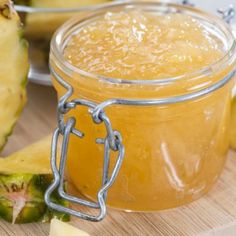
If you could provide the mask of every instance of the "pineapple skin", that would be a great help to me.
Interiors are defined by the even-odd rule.
[[[11,2],[8,0],[0,0],[0,71],[0,91],[1,89],[0,104],[0,151],[6,142],[8,137],[11,133],[18,118],[21,113],[26,102],[26,91],[27,77],[29,68],[28,55],[28,44],[22,36],[22,26],[19,17],[13,8]]]
[[[15,174],[11,175],[0,175],[0,217],[7,221],[11,223],[29,223],[39,221],[42,216],[46,210],[46,207],[43,200],[43,191],[45,183],[44,176],[40,176],[28,174],[20,175],[22,174]],[[10,199],[9,195],[16,195],[16,194],[20,195],[24,195],[27,200],[24,207],[20,212],[15,220],[13,220],[13,203]]]

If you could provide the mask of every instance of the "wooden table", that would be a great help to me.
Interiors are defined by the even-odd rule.
[[[173,236],[178,235],[231,236],[236,236],[236,155],[231,151],[225,169],[220,179],[210,193],[201,199],[187,206],[172,210],[165,211],[158,213],[140,214],[142,213],[126,213],[109,209],[108,214],[105,220],[99,223],[92,223],[73,218],[71,223],[88,232],[92,235],[106,236],[107,235],[141,235],[158,235]],[[56,96],[55,92],[52,88],[29,84],[28,89],[28,104],[15,129],[4,151],[5,155],[17,150],[22,147],[52,132],[56,124]],[[0,236],[47,236],[49,231],[49,224],[12,225],[0,220]]]

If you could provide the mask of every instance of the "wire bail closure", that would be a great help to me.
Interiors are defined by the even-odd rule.
[[[226,10],[218,9],[218,11],[217,12],[222,15],[223,20],[227,23],[230,24],[233,19],[234,19],[236,12],[234,6],[231,4]]]
[[[182,4],[185,5],[190,6],[194,6],[194,4],[190,1],[192,0],[182,0]]]
[[[68,90],[65,95],[61,97],[58,107],[58,127],[54,132],[52,140],[51,157],[51,166],[54,176],[54,180],[45,193],[45,201],[48,206],[53,209],[59,211],[90,221],[100,221],[106,216],[106,203],[105,205],[108,190],[114,182],[120,170],[124,156],[125,151],[122,142],[122,138],[120,133],[112,128],[111,122],[103,110],[97,108],[96,104],[82,99],[76,99],[71,101],[67,101],[73,92],[73,88],[59,77],[53,70],[51,70],[55,77],[62,86]],[[70,117],[65,123],[64,115],[72,109],[74,109],[78,106],[87,106],[91,114],[91,117],[95,124],[104,123],[107,131],[107,136],[104,138],[97,138],[95,143],[104,145],[104,157],[102,181],[102,185],[97,195],[97,202],[90,201],[69,195],[64,190],[64,183],[65,169],[67,157],[69,140],[71,135],[75,135],[79,138],[83,138],[84,134],[75,128],[76,121],[74,117]],[[56,189],[60,197],[70,202],[92,208],[99,209],[98,215],[91,215],[69,208],[56,204],[51,201],[51,195]],[[118,152],[115,164],[110,176],[109,177],[110,150]],[[57,152],[58,140],[60,135],[63,137],[62,148],[59,165],[59,170],[57,166]]]
[[[234,18],[236,14],[236,11],[233,4],[230,4],[225,10],[221,9],[218,9],[217,12],[218,13],[222,16],[222,18],[226,23],[230,24],[230,23]],[[190,0],[182,0],[181,4],[182,3],[184,5],[190,6],[194,7],[196,5]]]

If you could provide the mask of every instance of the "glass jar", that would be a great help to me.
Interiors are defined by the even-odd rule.
[[[110,176],[117,160],[117,149],[112,150],[110,123],[113,129],[118,131],[116,138],[120,141],[118,133],[122,136],[123,143],[125,150],[123,161],[118,174],[107,195],[107,204],[112,207],[125,210],[138,211],[156,211],[175,207],[192,202],[200,197],[210,189],[220,175],[225,163],[229,143],[228,139],[231,95],[231,91],[234,83],[236,44],[229,26],[219,18],[194,8],[168,3],[134,2],[136,3],[119,3],[98,10],[82,19],[74,18],[62,26],[53,37],[51,45],[50,65],[51,67],[53,84],[57,91],[60,99],[59,106],[59,119],[60,129],[63,134],[62,115],[67,121],[72,116],[76,121],[74,134],[70,135],[66,167],[66,175],[69,182],[78,192],[89,199],[96,200],[97,194],[104,183],[102,179],[104,168],[104,143],[110,147],[110,159],[109,174]],[[137,8],[159,14],[166,14],[170,12],[176,12],[197,18],[203,25],[219,39],[224,46],[224,56],[218,61],[198,71],[172,78],[155,80],[125,80],[100,76],[89,73],[73,66],[66,61],[63,56],[63,51],[69,38],[82,27],[108,11],[132,10]],[[76,136],[76,129],[84,133],[83,139]],[[81,99],[77,103],[72,99]],[[88,106],[88,100],[92,105]]]

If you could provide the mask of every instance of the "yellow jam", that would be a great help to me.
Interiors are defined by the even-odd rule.
[[[219,38],[194,17],[178,13],[168,13],[161,15],[145,12],[141,10],[131,11],[109,12],[86,24],[71,36],[64,49],[64,58],[76,68],[91,73],[91,77],[77,74],[68,75],[56,69],[62,78],[73,85],[74,93],[73,98],[81,98],[90,100],[98,103],[113,98],[145,99],[154,98],[164,98],[193,92],[206,87],[220,80],[232,69],[231,67],[197,78],[190,74],[218,61],[224,54],[225,46]],[[135,107],[118,105],[108,107],[105,111],[112,123],[113,128],[121,133],[125,149],[125,157],[119,175],[108,193],[107,205],[117,208],[140,211],[149,211],[165,209],[188,203],[198,198],[208,191],[219,176],[224,165],[228,147],[228,133],[230,106],[230,93],[233,83],[228,83],[223,87],[205,96],[188,101],[167,105]],[[94,143],[97,138],[103,138],[107,135],[103,124],[94,124],[87,107],[80,107],[70,112],[68,116],[74,116],[77,120],[76,127],[85,134],[83,140],[71,135],[67,165],[67,174],[70,181],[79,192],[91,199],[96,199],[96,195],[101,186],[104,145]],[[171,83],[163,83],[147,85],[124,83],[120,85],[120,80],[162,80],[178,76],[186,76]],[[66,92],[54,79],[53,81],[60,97]],[[117,153],[112,151],[110,170],[113,168]],[[104,80],[100,76],[117,79],[117,83],[111,83]],[[52,60],[52,66],[56,67]]]
[[[82,28],[80,32],[73,36],[68,43],[64,51],[65,58],[73,65],[85,71],[105,76],[114,78],[138,80],[147,80],[165,78],[177,76],[200,69],[218,60],[222,55],[222,46],[217,38],[204,29],[200,22],[189,16],[178,14],[170,14],[163,17],[137,11],[132,12],[108,13],[102,18]]]

